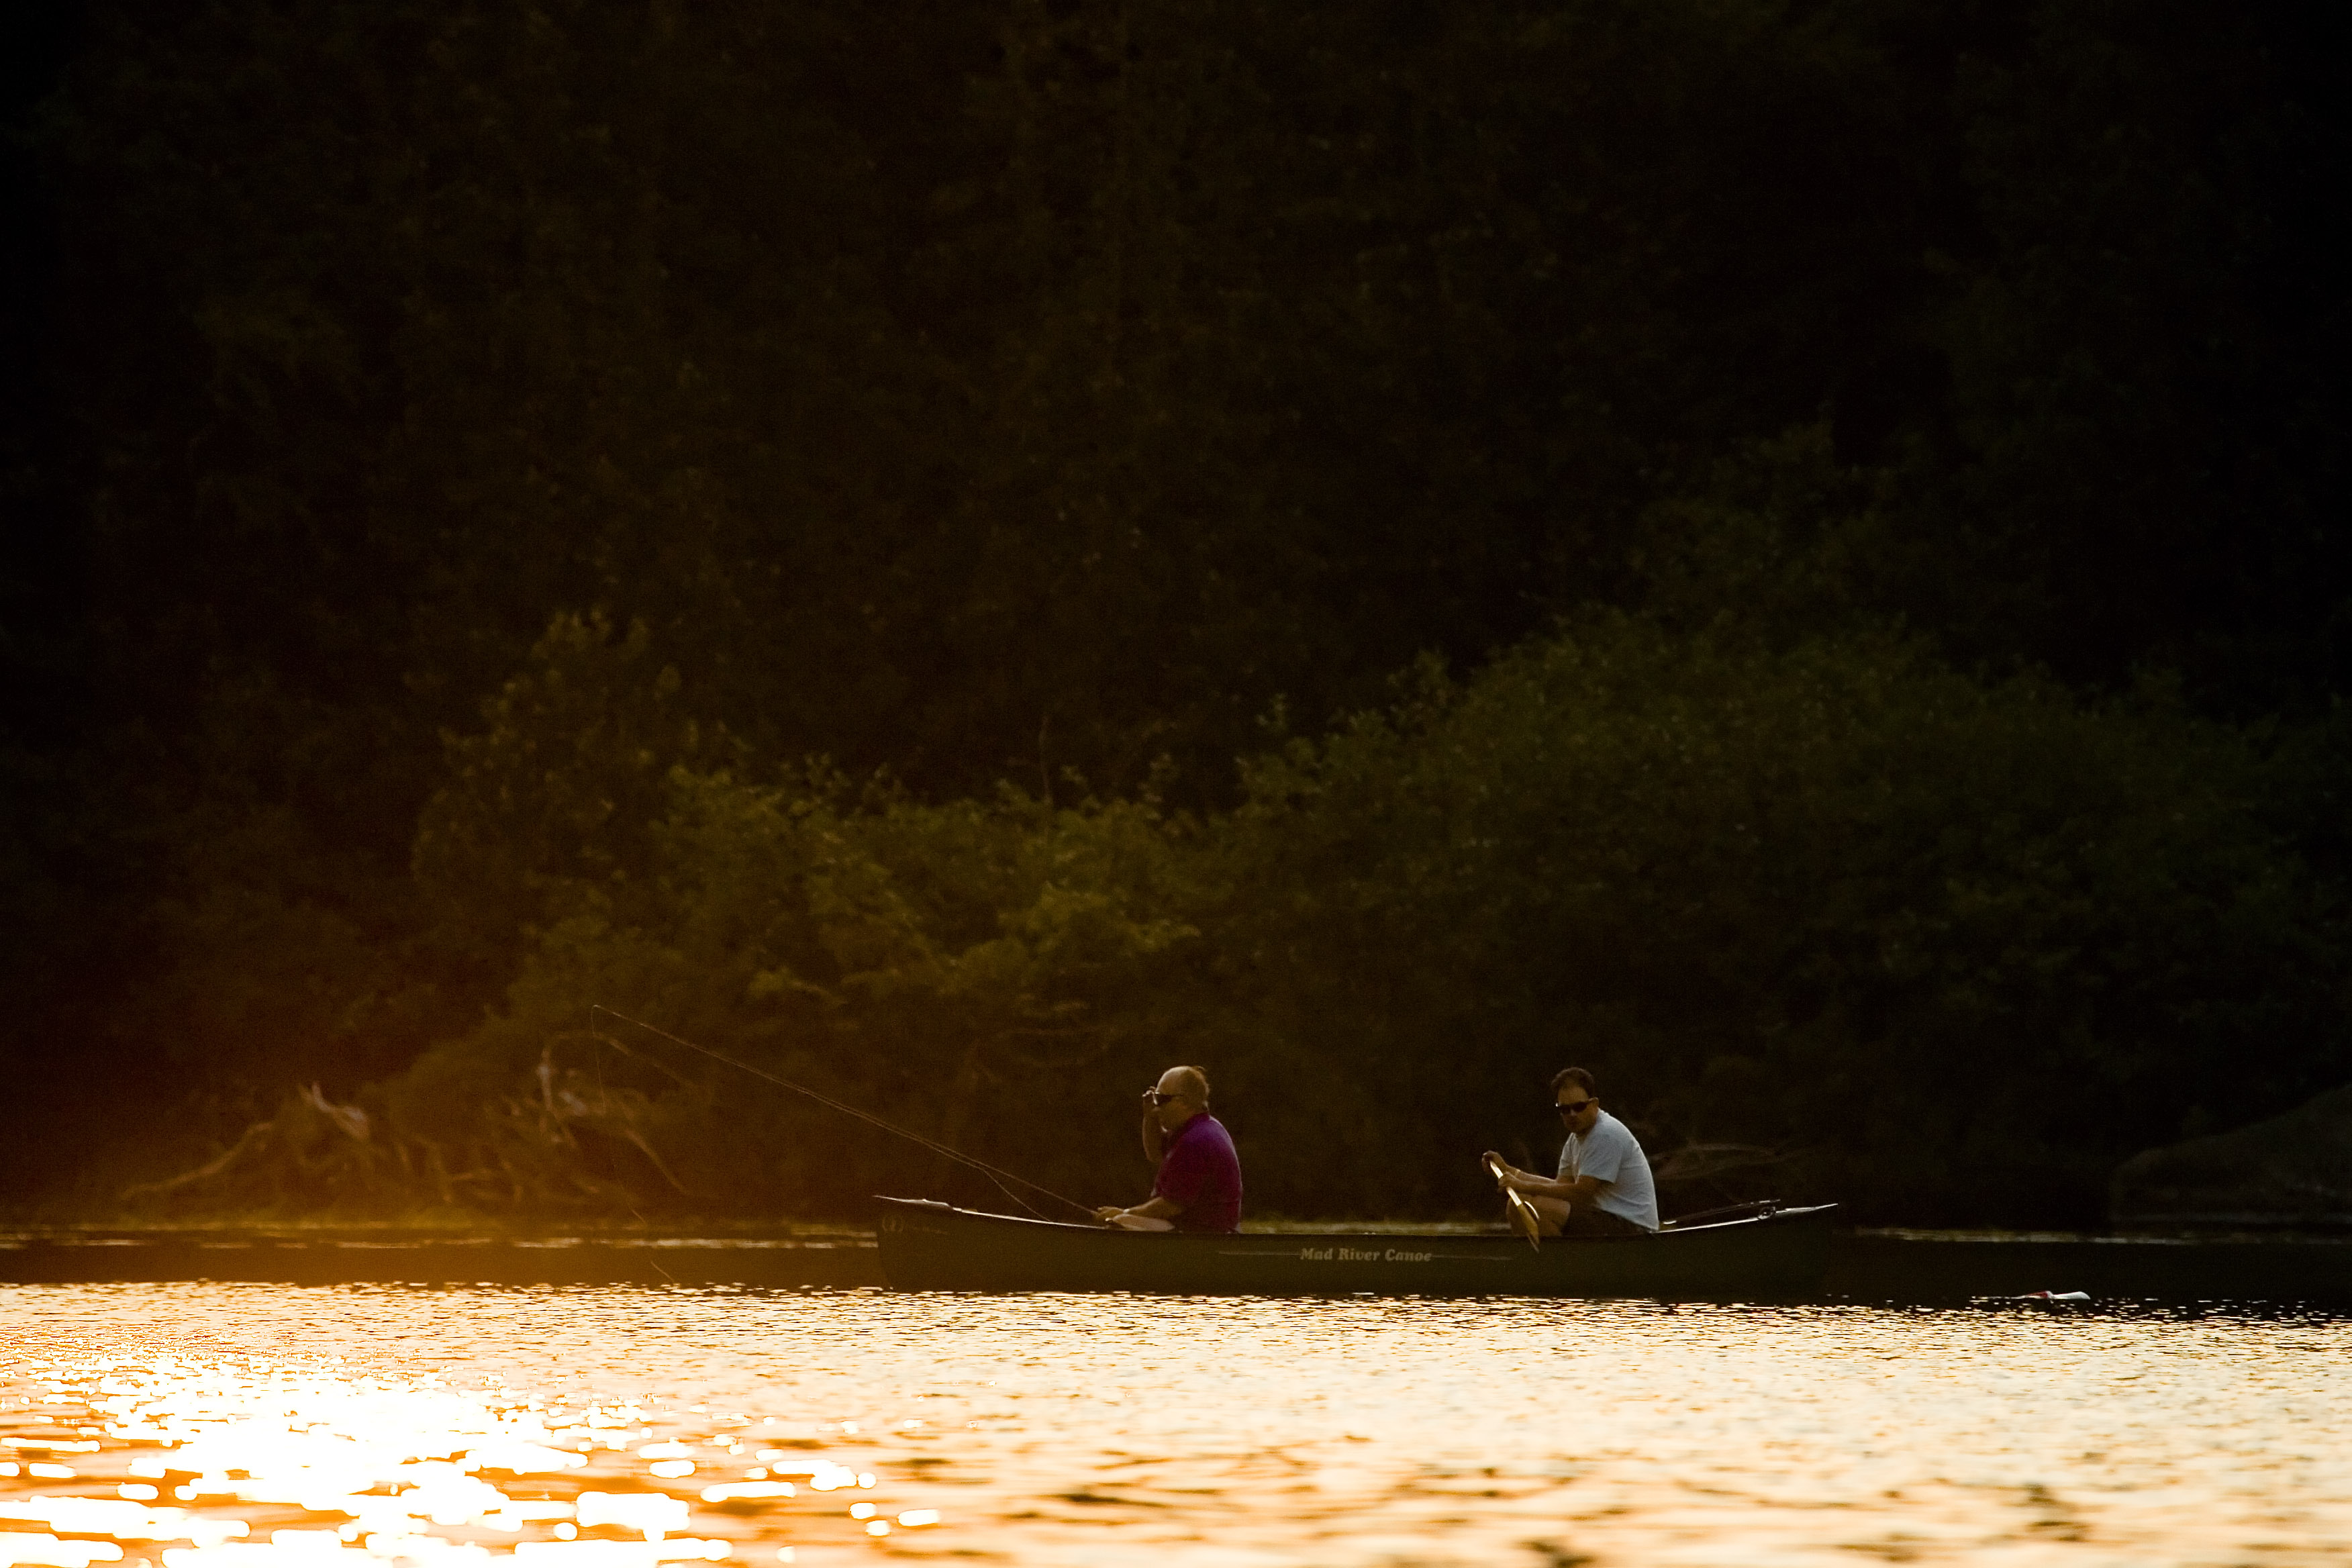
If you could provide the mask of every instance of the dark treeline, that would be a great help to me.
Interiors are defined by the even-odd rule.
[[[794,1074],[1094,1198],[1133,1187],[1132,1091],[1171,1059],[1208,1062],[1264,1205],[1294,1212],[1445,1213],[1478,1203],[1477,1148],[1544,1153],[1543,1076],[1581,1058],[1701,1197],[1763,1184],[1907,1219],[2084,1220],[2126,1153],[2278,1110],[2347,1078],[2347,668],[2345,15],[2284,0],[1160,0],[705,1],[86,0],[15,68],[0,626],[0,963],[14,1120],[0,1179],[23,1203],[86,1210],[218,1156],[216,1173],[142,1203],[837,1213],[877,1187],[988,1196],[751,1082],[587,1018],[600,1001]]]

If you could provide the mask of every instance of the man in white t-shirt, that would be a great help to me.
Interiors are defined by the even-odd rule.
[[[1506,1189],[1522,1193],[1541,1221],[1545,1236],[1640,1236],[1656,1232],[1660,1223],[1652,1173],[1638,1142],[1622,1121],[1601,1110],[1592,1075],[1582,1068],[1568,1068],[1552,1079],[1556,1109],[1568,1133],[1560,1156],[1557,1177],[1547,1178],[1514,1168],[1491,1151],[1486,1156]]]

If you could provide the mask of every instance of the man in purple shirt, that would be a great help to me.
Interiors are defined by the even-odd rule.
[[[1244,1187],[1237,1155],[1227,1130],[1208,1111],[1209,1084],[1203,1068],[1181,1065],[1163,1072],[1156,1087],[1144,1092],[1141,1130],[1144,1152],[1159,1168],[1150,1199],[1125,1209],[1107,1205],[1095,1211],[1099,1218],[1120,1228],[1230,1233],[1237,1229]]]

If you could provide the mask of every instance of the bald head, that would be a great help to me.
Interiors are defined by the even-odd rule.
[[[1190,1065],[1170,1068],[1160,1077],[1153,1098],[1148,1106],[1148,1114],[1164,1131],[1173,1131],[1208,1110],[1209,1084],[1204,1070]]]
[[[1161,1077],[1159,1087],[1162,1092],[1181,1096],[1197,1107],[1206,1109],[1210,1097],[1210,1085],[1205,1070],[1201,1067],[1186,1065],[1171,1068]]]

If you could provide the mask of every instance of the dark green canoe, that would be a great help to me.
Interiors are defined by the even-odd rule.
[[[934,1201],[884,1197],[878,1225],[880,1260],[890,1285],[901,1290],[1108,1291],[1195,1294],[1626,1297],[1696,1300],[1790,1298],[1816,1292],[1827,1267],[1832,1205],[1795,1209],[1759,1205],[1731,1217],[1671,1226],[1654,1236],[1547,1240],[1538,1247],[1509,1235],[1355,1233],[1198,1235],[1132,1232],[970,1211]]]

